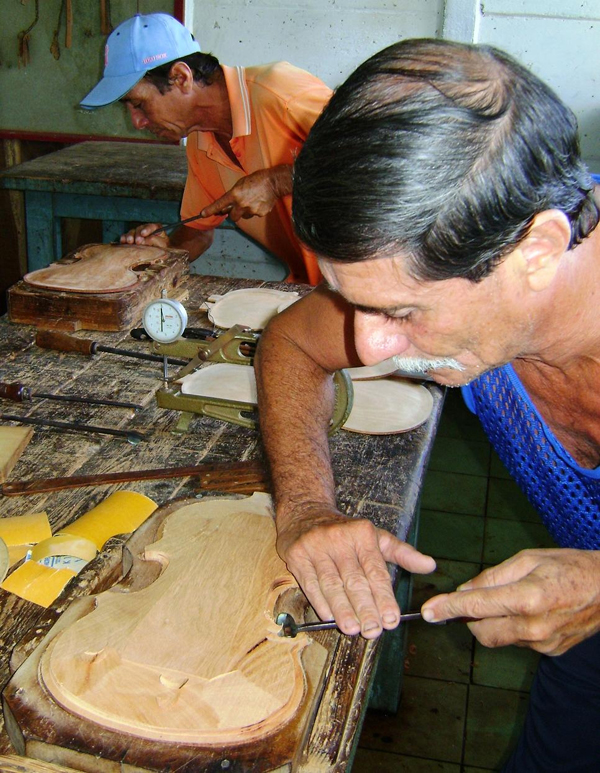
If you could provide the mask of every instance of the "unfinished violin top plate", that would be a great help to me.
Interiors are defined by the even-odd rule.
[[[143,281],[143,268],[150,268],[164,259],[167,253],[161,248],[142,245],[128,245],[92,244],[81,248],[63,259],[44,268],[27,274],[23,278],[26,283],[32,286],[49,290],[83,293],[114,293],[132,289]]]
[[[393,434],[408,431],[417,427],[426,421],[433,409],[433,395],[424,385],[409,380],[392,376],[385,378],[372,378],[368,380],[353,381],[353,402],[352,409],[343,429],[364,434]],[[254,405],[258,403],[254,368],[243,365],[219,363],[212,365],[207,365],[184,377],[180,382],[182,394],[225,399]]]
[[[323,649],[306,635],[292,640],[278,635],[280,629],[274,621],[274,606],[283,592],[298,586],[275,550],[275,530],[270,497],[263,493],[244,499],[216,498],[182,506],[169,514],[152,544],[146,545],[130,572],[133,578],[127,592],[106,591],[94,597],[91,610],[61,630],[49,643],[40,660],[40,677],[54,700],[68,711],[109,729],[148,739],[197,745],[233,744],[261,738],[290,721],[302,704],[307,685],[300,655],[305,647]]]
[[[366,434],[396,434],[414,429],[429,419],[433,406],[433,396],[425,386],[411,381],[392,376],[385,378],[353,381],[354,396],[352,410],[343,428],[350,431]]]
[[[271,318],[299,298],[299,294],[295,292],[287,292],[269,288],[244,288],[231,291],[217,298],[214,303],[208,303],[208,315],[211,322],[218,327],[228,329],[237,324],[256,330],[262,330]]]
[[[255,375],[253,367],[229,363],[216,363],[202,367],[186,376],[180,381],[182,394],[223,399],[255,405],[257,404],[257,393]]]

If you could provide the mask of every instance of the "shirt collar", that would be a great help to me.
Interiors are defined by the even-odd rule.
[[[245,68],[240,66],[232,67],[222,65],[226,85],[231,109],[233,138],[243,136],[250,135],[252,128],[251,122],[250,101],[245,75]]]

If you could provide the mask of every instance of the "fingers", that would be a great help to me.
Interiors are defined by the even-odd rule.
[[[133,244],[155,246],[164,248],[168,246],[169,240],[167,234],[163,231],[154,232],[163,227],[158,223],[150,223],[138,226],[120,237],[120,242],[124,244]]]
[[[388,532],[380,530],[379,535],[379,546],[383,556],[386,561],[397,564],[412,573],[423,574],[428,574],[436,570],[436,562],[432,557],[422,553],[408,543],[400,541]]]
[[[297,560],[293,571],[288,565],[306,596],[311,605],[321,620],[329,621],[334,619],[334,615],[322,592],[318,576],[312,561],[307,558]]]
[[[352,586],[353,581],[351,577],[353,570],[347,575],[344,568],[340,569],[337,562],[329,556],[318,557],[314,565],[319,584],[320,591],[330,610],[333,618],[344,633],[351,635],[361,632],[361,621],[355,610],[346,586],[346,580],[349,579]],[[347,560],[342,559],[342,565],[347,564]]]
[[[232,220],[239,219],[232,216],[232,211],[235,205],[235,201],[229,192],[224,195],[203,209],[200,214],[202,218],[217,215],[227,215],[229,214]]]
[[[355,520],[344,520],[312,528],[286,550],[285,560],[321,619],[334,619],[344,633],[355,634],[359,632],[366,638],[376,638],[385,629],[395,628],[398,623],[400,612],[395,598],[384,556],[379,546],[380,532],[369,521]],[[401,543],[390,534],[382,540],[387,550],[390,542],[396,541],[395,552],[402,552],[399,547]],[[424,559],[428,558],[410,548],[407,554]],[[429,559],[426,566],[431,568]]]

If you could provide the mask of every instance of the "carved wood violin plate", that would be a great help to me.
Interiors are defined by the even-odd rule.
[[[143,281],[143,273],[145,269],[157,269],[167,256],[167,251],[156,247],[140,245],[121,245],[91,244],[76,250],[67,257],[42,269],[26,274],[22,279],[29,285],[44,289],[83,293],[112,293],[130,290]]]
[[[118,245],[90,244],[82,247],[47,267],[28,274],[8,291],[8,314],[11,321],[53,329],[73,331],[82,329],[97,330],[121,330],[132,326],[140,318],[143,308],[149,300],[158,297],[163,289],[170,293],[188,271],[188,253],[181,250],[164,250],[154,247],[139,245]]]
[[[306,609],[306,602],[275,550],[275,532],[268,494],[256,494],[248,498],[218,498],[173,504],[156,512],[128,541],[124,559],[125,578],[111,590],[74,602],[11,680],[3,695],[13,742],[29,755],[79,767],[75,762],[82,753],[102,758],[91,770],[112,770],[107,761],[118,760],[144,770],[212,770],[211,761],[236,758],[248,764],[235,770],[270,771],[291,763],[300,743],[329,654],[327,648],[303,633],[293,640],[280,636],[274,617],[283,606],[297,617]]]

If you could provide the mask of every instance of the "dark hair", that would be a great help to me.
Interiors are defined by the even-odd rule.
[[[580,157],[575,116],[546,85],[506,54],[490,47],[423,39],[402,41],[376,54],[359,67],[336,92],[313,127],[294,167],[293,218],[299,239],[324,258],[351,262],[396,254],[406,256],[412,276],[422,279],[466,278],[480,281],[524,238],[536,213],[553,208],[563,211],[571,221],[573,247],[595,228],[600,214],[592,196],[593,182]]]
[[[209,85],[214,82],[219,75],[221,69],[218,59],[211,54],[200,52],[195,52],[188,55],[163,64],[150,70],[145,74],[144,78],[148,80],[163,94],[170,90],[171,86],[170,79],[170,72],[174,64],[181,61],[189,66],[193,74],[194,80]]]

